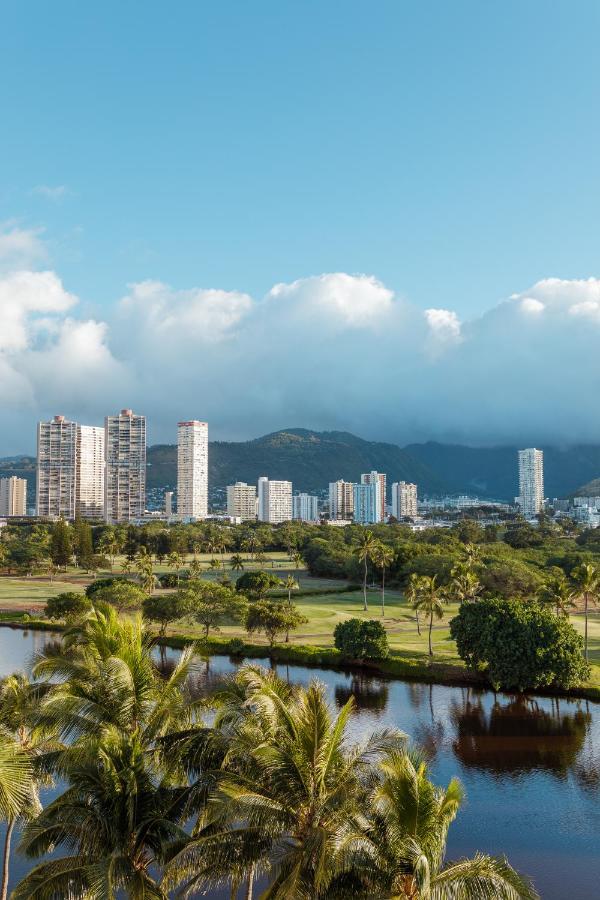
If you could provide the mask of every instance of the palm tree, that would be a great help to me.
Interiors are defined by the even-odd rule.
[[[290,610],[294,609],[291,597],[293,591],[299,590],[300,586],[298,581],[290,574],[288,574],[285,580],[280,583],[287,592],[288,598],[288,609]],[[286,631],[285,643],[289,643],[289,627]]]
[[[27,824],[22,837],[21,850],[31,857],[38,857],[63,846],[71,854],[40,863],[19,884],[12,895],[15,900],[43,900],[50,897],[95,897],[112,898],[123,894],[128,897],[167,900],[167,895],[157,883],[153,869],[162,865],[165,849],[170,842],[186,840],[186,835],[180,824],[184,811],[182,789],[170,785],[169,780],[156,769],[152,757],[139,732],[125,733],[112,726],[101,737],[89,738],[83,746],[67,750],[61,757],[56,771],[69,784],[65,792],[47,806],[36,820]]]
[[[422,610],[429,618],[428,640],[429,642],[429,656],[433,657],[432,642],[432,630],[434,617],[439,620],[443,617],[443,603],[445,599],[442,589],[437,584],[437,576],[425,576],[421,576],[417,585],[417,596],[412,606],[417,610]]]
[[[575,592],[578,597],[584,600],[585,630],[584,634],[585,654],[586,661],[588,658],[588,625],[589,603],[596,604],[600,598],[600,571],[590,563],[579,565],[572,573],[572,577],[575,585]]]
[[[557,616],[561,615],[568,616],[569,610],[576,607],[575,599],[577,595],[570,583],[562,572],[548,579],[541,587],[538,593],[538,597],[542,602],[554,606]]]
[[[24,823],[38,815],[41,810],[39,795],[39,787],[43,784],[48,784],[50,779],[42,774],[41,770],[36,771],[36,763],[42,755],[58,748],[52,729],[44,728],[37,723],[39,705],[47,689],[47,685],[31,682],[24,673],[19,672],[4,678],[0,683],[0,728],[5,736],[12,738],[15,748],[29,760],[30,766],[26,792],[12,815],[8,816],[4,845],[3,872],[0,893],[1,900],[6,900],[7,895],[11,838],[14,828],[18,821]]]
[[[463,792],[460,783],[454,778],[446,788],[438,788],[429,781],[426,763],[416,754],[403,751],[394,751],[386,756],[375,772],[369,798],[367,815],[370,821],[365,834],[361,830],[351,839],[347,839],[346,852],[369,888],[363,896],[401,900],[445,900],[450,897],[477,900],[535,900],[538,896],[528,879],[518,874],[504,858],[497,858],[482,854],[445,865],[447,833],[462,804]]]
[[[177,583],[179,583],[179,571],[182,567],[183,561],[181,554],[177,551],[174,551],[169,554],[168,559],[168,563],[169,567],[173,569],[177,576]]]
[[[325,698],[325,687],[314,681],[307,689],[290,687],[253,667],[244,667],[229,692],[229,699],[218,712],[215,724],[228,739],[227,767],[219,776],[208,812],[221,827],[216,830],[222,859],[234,857],[233,848],[245,854],[245,873],[251,875],[255,868],[268,875],[269,883],[263,896],[277,900],[334,896],[327,891],[340,869],[335,851],[338,840],[361,813],[361,784],[375,758],[391,748],[402,746],[403,736],[395,731],[374,735],[362,746],[348,747],[348,722],[355,704],[352,697],[334,719]],[[203,827],[167,868],[166,887],[182,884],[182,891],[189,896],[215,878],[215,862],[206,856],[212,840],[204,816],[199,820]],[[238,884],[240,875],[229,867],[228,878]],[[251,883],[245,895],[251,896]]]
[[[421,633],[420,629],[419,610],[415,604],[418,598],[419,586],[421,576],[414,572],[409,577],[408,584],[405,592],[405,596],[415,613],[416,623],[419,637]]]
[[[202,564],[198,559],[194,558],[189,566],[189,571],[192,578],[196,578],[200,577],[202,570]]]
[[[481,592],[483,587],[477,576],[472,570],[468,564],[463,562],[454,566],[451,571],[451,580],[448,591],[449,597],[459,603],[474,601]]]
[[[4,728],[0,728],[0,818],[7,822],[3,852],[3,864],[0,894],[2,900],[7,899],[10,853],[10,848],[13,830],[18,819],[29,806],[34,781],[32,763],[28,754],[24,752],[19,743]]]
[[[463,550],[464,563],[469,570],[473,569],[475,565],[479,564],[481,561],[481,550],[478,545],[471,543],[466,543]]]
[[[98,549],[101,554],[109,557],[111,570],[112,571],[115,561],[115,557],[118,553],[120,549],[120,543],[113,528],[109,527],[103,533],[99,543]]]
[[[370,530],[363,530],[360,536],[358,545],[354,549],[354,553],[357,557],[359,562],[364,564],[363,585],[363,595],[364,611],[368,611],[367,595],[368,562],[373,559],[378,543],[372,531]]]
[[[304,561],[302,554],[297,550],[295,550],[292,556],[292,561],[293,559],[294,564],[297,569],[303,567]]]
[[[393,561],[395,556],[393,548],[381,542],[377,544],[373,558],[376,565],[381,569],[382,575],[381,604],[381,614],[385,617],[385,574],[386,568],[390,566]]]
[[[244,565],[242,556],[238,553],[232,555],[230,559],[230,563],[231,569],[235,571],[239,571],[244,569]]]

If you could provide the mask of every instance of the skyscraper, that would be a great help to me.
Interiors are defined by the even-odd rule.
[[[329,483],[329,515],[331,520],[352,520],[354,513],[354,483],[341,480],[333,482]]]
[[[0,478],[0,516],[26,516],[27,480],[14,476]]]
[[[271,481],[266,477],[259,477],[258,482],[258,520],[274,524],[292,520],[292,481]]]
[[[136,415],[129,409],[123,409],[119,414],[105,417],[105,450],[106,458],[105,481],[105,518],[108,523],[124,523],[134,521],[142,517],[145,510],[146,460],[146,420],[144,416]]]
[[[178,423],[177,501],[177,512],[179,517],[200,519],[208,516],[208,423],[192,420]]]
[[[292,507],[293,519],[308,522],[319,522],[319,501],[317,496],[306,494],[308,493],[300,493],[292,498]]]
[[[227,486],[227,514],[232,517],[241,519],[243,521],[256,520],[257,516],[257,488],[253,485],[249,485],[244,482],[237,482],[233,485]]]
[[[354,522],[365,525],[370,524],[375,524],[381,521],[380,517],[381,513],[381,483],[377,478],[369,482],[354,485]]]
[[[77,423],[68,421],[63,415],[56,415],[51,421],[38,423],[37,446],[36,513],[40,517],[75,519],[76,510]]]
[[[530,448],[518,451],[519,483],[519,494],[518,501],[522,515],[527,519],[532,519],[542,510],[544,503],[543,451],[535,448]]]
[[[408,517],[414,518],[418,515],[417,508],[417,485],[413,483],[408,483],[404,481],[392,483],[392,515],[397,519]]]
[[[87,426],[77,425],[76,483],[76,515],[83,518],[102,518],[104,514],[105,443],[104,428],[97,426]]]
[[[379,510],[378,517],[375,521],[379,522],[380,521],[384,522],[386,519],[386,474],[375,471],[372,471],[361,475],[361,484],[369,484],[378,482],[380,486],[379,499]]]

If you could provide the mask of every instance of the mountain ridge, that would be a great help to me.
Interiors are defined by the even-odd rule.
[[[464,493],[477,494],[483,498],[511,501],[517,493],[517,446],[480,448],[434,442],[408,444],[404,447],[388,442],[369,441],[345,431],[317,431],[301,428],[286,428],[245,442],[214,441],[209,443],[209,483],[212,490],[222,489],[237,479],[254,484],[259,476],[292,480],[295,490],[312,492],[325,490],[329,482],[341,478],[355,482],[362,473],[374,469],[387,473],[389,484],[397,480],[415,481],[421,493],[433,495]],[[549,498],[564,497],[596,491],[600,494],[600,483],[594,484],[600,474],[600,445],[575,445],[570,448],[543,447],[546,493]],[[148,447],[148,489],[176,486],[176,445],[156,444]],[[23,455],[0,458],[0,477],[15,475],[27,478],[30,499],[35,493],[35,457]]]

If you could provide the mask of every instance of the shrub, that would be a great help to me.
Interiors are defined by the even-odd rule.
[[[546,687],[571,688],[590,677],[590,668],[583,656],[583,641],[568,620],[535,602],[525,602],[514,600],[490,599],[462,605],[458,615],[450,623],[450,630],[460,656],[469,668],[485,672],[495,689],[510,689],[526,690]]]
[[[243,573],[236,581],[236,591],[244,594],[251,600],[263,599],[272,588],[282,585],[280,579],[271,573],[260,571]]]
[[[243,640],[239,638],[233,638],[228,641],[227,647],[228,653],[232,656],[242,656],[244,651],[244,647],[245,645]]]
[[[335,646],[345,658],[358,660],[369,659],[383,659],[389,655],[388,641],[386,632],[382,624],[375,620],[365,621],[357,618],[353,618],[343,622],[338,623],[334,630],[334,640]]]
[[[84,617],[91,608],[91,600],[84,594],[72,592],[64,592],[48,599],[45,606],[45,613],[47,617],[53,620],[61,619],[69,621]]]
[[[107,577],[105,578],[97,579],[88,585],[85,589],[85,593],[88,598],[92,598],[96,592],[104,588],[110,587],[114,584],[123,581],[124,579],[117,577]]]

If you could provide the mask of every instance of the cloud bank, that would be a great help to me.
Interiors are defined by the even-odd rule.
[[[240,439],[288,426],[351,430],[366,437],[405,443],[429,439],[474,444],[600,442],[600,280],[545,279],[493,306],[480,317],[463,322],[440,302],[423,311],[369,274],[329,273],[275,285],[263,298],[241,291],[199,288],[177,290],[156,280],[132,284],[101,319],[82,318],[79,299],[67,291],[56,272],[35,270],[43,255],[38,235],[11,226],[0,233],[0,372],[0,455],[33,450],[36,419],[60,412],[85,423],[100,422],[106,413],[129,405],[148,415],[151,442],[174,442],[176,422],[183,418],[208,419],[213,438]]]

